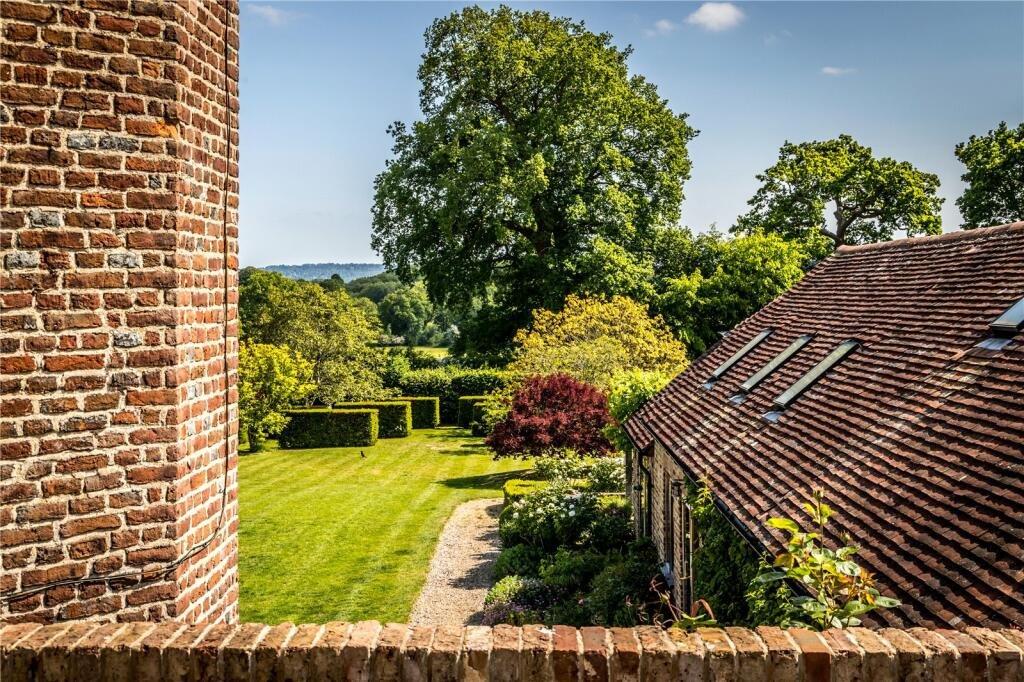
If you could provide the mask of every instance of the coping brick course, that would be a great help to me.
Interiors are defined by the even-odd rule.
[[[1014,682],[1024,679],[1024,638],[1018,630],[869,630],[862,628],[817,632],[773,628],[699,628],[695,633],[644,626],[636,628],[548,628],[538,625],[482,627],[416,626],[370,621],[319,625],[159,625],[131,623],[19,624],[0,627],[0,672],[6,682],[94,680],[249,682],[279,680],[506,680],[514,682],[634,680],[648,682],[726,680],[792,682],[892,682],[910,680]]]

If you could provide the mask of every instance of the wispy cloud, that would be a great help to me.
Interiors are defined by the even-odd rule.
[[[831,77],[839,77],[855,73],[857,69],[849,67],[823,66],[819,72],[823,75]]]
[[[785,29],[778,32],[774,32],[764,35],[763,41],[766,46],[773,46],[786,39],[790,38],[793,34],[788,30]]]
[[[687,17],[687,23],[696,25],[706,30],[716,32],[727,30],[737,26],[745,17],[743,11],[735,5],[729,2],[705,2],[694,12]]]
[[[297,16],[297,13],[267,4],[244,3],[244,7],[249,11],[259,17],[268,24],[272,26],[281,26]]]
[[[678,28],[677,24],[668,19],[663,18],[656,21],[651,28],[645,29],[645,34],[649,37],[654,37],[667,35],[673,32]]]

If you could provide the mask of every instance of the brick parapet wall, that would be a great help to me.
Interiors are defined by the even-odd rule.
[[[548,680],[666,680],[828,681],[965,680],[1012,681],[1024,678],[1024,633],[1017,630],[928,631],[923,629],[874,631],[862,629],[817,633],[801,630],[723,628],[687,632],[649,627],[619,629],[524,626],[464,627],[388,625],[372,622],[266,626],[257,624],[192,626],[174,623],[71,623],[43,626],[23,624],[0,628],[0,672],[5,680],[214,680],[255,682],[263,680],[497,680],[530,682]]]
[[[0,298],[3,309],[0,367],[4,395],[0,412],[0,523],[2,619],[7,621],[91,618],[207,620],[237,616],[236,488],[237,416],[234,412],[237,285],[237,89],[238,5],[234,0],[82,0],[67,2],[0,1],[0,114],[3,277]],[[53,580],[91,580],[32,592]]]

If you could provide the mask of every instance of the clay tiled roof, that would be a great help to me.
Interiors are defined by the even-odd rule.
[[[741,324],[644,407],[626,425],[640,448],[657,438],[695,479],[707,474],[714,494],[769,552],[779,551],[784,536],[763,527],[767,517],[783,515],[810,524],[799,504],[820,487],[837,513],[832,525],[862,548],[859,561],[875,574],[882,590],[902,600],[902,608],[879,612],[879,619],[890,623],[948,627],[1024,625],[1024,332],[999,351],[974,347],[989,336],[988,324],[1024,295],[1024,223],[841,249],[785,294]],[[840,343],[852,338],[862,345],[796,400],[774,424],[763,417],[774,399]],[[803,333],[816,337],[739,404],[730,401],[740,384]],[[766,327],[776,330],[707,390],[702,387],[712,371]]]

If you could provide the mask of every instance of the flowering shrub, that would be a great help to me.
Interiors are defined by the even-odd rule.
[[[611,445],[602,432],[610,422],[606,397],[596,388],[565,374],[529,377],[513,396],[509,412],[505,418],[496,424],[485,442],[496,451],[496,456],[535,456],[567,448],[583,455],[603,455],[611,450]]]
[[[577,455],[570,449],[562,452],[538,458],[535,462],[535,468],[539,475],[546,480],[583,484],[590,492],[623,492],[625,485],[625,467],[623,457],[613,457],[585,458]]]
[[[542,612],[551,602],[551,591],[541,580],[511,575],[500,580],[493,586],[485,597],[482,621],[484,625],[494,625],[502,623],[518,625],[543,621]]]
[[[526,496],[505,507],[499,520],[499,533],[503,546],[508,547],[519,544],[525,544],[553,551],[563,545],[576,545],[594,520],[598,505],[597,496],[589,492],[582,492],[563,484],[556,484]]]

